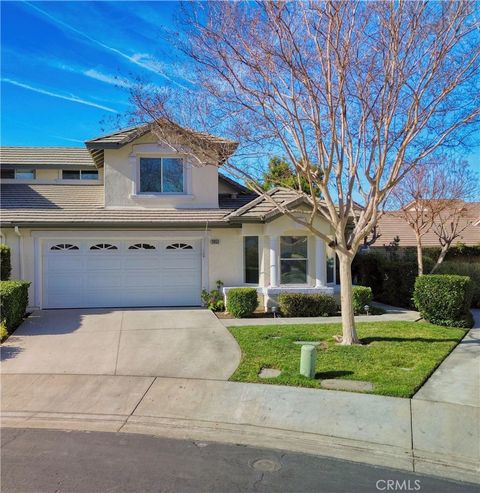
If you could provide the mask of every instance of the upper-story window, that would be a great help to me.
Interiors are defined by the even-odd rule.
[[[139,193],[184,193],[184,173],[183,160],[178,158],[140,158],[140,182]]]
[[[12,179],[27,180],[31,180],[35,179],[35,169],[7,169],[1,168],[1,179]]]
[[[67,170],[63,169],[62,172],[62,180],[98,180],[98,170]]]

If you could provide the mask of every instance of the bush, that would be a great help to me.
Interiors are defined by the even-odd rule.
[[[10,333],[21,323],[25,314],[28,303],[28,289],[31,283],[26,281],[0,281],[0,310],[2,321],[5,321],[7,331]]]
[[[416,278],[413,297],[416,308],[419,310],[423,318],[434,324],[455,327],[471,327],[473,324],[473,319],[469,310],[471,302],[472,292],[472,282],[470,278],[465,276],[449,275],[423,275]]]
[[[225,307],[223,297],[221,290],[224,284],[220,279],[216,284],[217,288],[211,291],[202,290],[201,294],[201,298],[204,305],[209,309],[216,312],[224,311]]]
[[[2,341],[8,336],[8,332],[6,327],[6,323],[3,321],[1,321],[0,324],[0,341]]]
[[[368,253],[356,256],[352,265],[352,275],[356,283],[371,288],[375,300],[391,305],[409,308],[413,308],[412,297],[415,281],[418,274],[418,269],[416,259],[406,260],[391,260],[379,253]],[[428,257],[424,257],[424,268],[425,272],[429,272],[433,267],[434,261]]]
[[[7,280],[10,278],[11,270],[11,259],[10,248],[4,244],[0,244],[0,280]]]
[[[329,295],[321,294],[287,293],[282,293],[278,297],[280,312],[286,317],[308,317],[329,316],[337,314],[338,309],[336,301],[334,297]]]
[[[370,306],[373,296],[371,287],[361,286],[353,286],[352,291],[353,289],[353,308],[355,314],[365,313],[365,305]]]
[[[237,318],[245,318],[252,314],[256,309],[258,305],[258,298],[256,288],[234,288],[227,291],[227,305],[226,307],[228,312]]]
[[[480,263],[475,263],[455,261],[444,261],[437,270],[436,273],[441,274],[452,274],[471,277],[472,282],[472,307],[480,308]]]

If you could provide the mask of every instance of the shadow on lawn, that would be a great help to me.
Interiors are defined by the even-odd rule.
[[[315,379],[322,379],[320,380],[327,379],[333,379],[338,378],[344,376],[351,375],[354,373],[351,371],[327,371],[325,372],[317,372],[315,375]]]
[[[402,338],[403,337],[368,337],[364,338],[361,338],[361,344],[367,345],[373,342],[425,342],[429,343],[436,342],[458,342],[458,339],[445,338],[445,339],[432,338],[414,337],[410,338],[406,337]]]

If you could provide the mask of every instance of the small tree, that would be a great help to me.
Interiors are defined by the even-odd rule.
[[[310,188],[309,184],[305,178],[297,174],[294,167],[286,159],[275,156],[271,158],[268,164],[268,170],[263,174],[262,187],[267,191],[272,188],[277,187],[282,187],[299,190],[307,194],[310,192]]]
[[[351,263],[365,237],[371,233],[392,190],[407,173],[446,143],[457,145],[466,134],[460,132],[466,125],[478,124],[480,111],[477,99],[480,47],[478,18],[475,14],[475,3],[466,1],[422,2],[379,1],[279,2],[260,1],[254,4],[247,2],[199,2],[186,4],[180,17],[181,32],[171,38],[192,63],[192,73],[195,77],[195,90],[185,94],[177,91],[152,93],[151,88],[140,87],[132,94],[139,118],[157,121],[155,133],[161,142],[187,154],[196,165],[217,164],[200,133],[181,133],[176,125],[229,135],[241,144],[235,163],[227,162],[230,171],[245,179],[276,208],[321,238],[337,252],[341,284],[342,344],[358,344],[353,311]],[[304,179],[310,192],[304,196],[310,207],[293,211],[274,201],[263,189],[252,169],[252,155],[264,155],[272,150],[282,152],[292,164],[299,184]],[[330,233],[315,227],[319,215],[331,225]],[[242,162],[242,151],[249,159]]]
[[[463,202],[472,196],[476,187],[476,177],[471,171],[467,162],[459,160],[448,160],[444,155],[438,158],[432,159],[415,167],[408,174],[395,188],[392,194],[395,202],[400,209],[398,213],[409,225],[414,232],[416,240],[417,252],[418,274],[423,275],[422,238],[432,230],[437,236],[442,248],[435,270],[443,260],[454,239],[458,237],[465,228],[462,220],[465,216],[466,209]]]

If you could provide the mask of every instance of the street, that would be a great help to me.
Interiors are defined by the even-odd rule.
[[[1,469],[1,488],[3,493],[37,493],[156,492],[160,493],[193,492],[268,492],[365,493],[389,491],[419,491],[423,493],[465,493],[478,491],[478,486],[460,483],[384,468],[297,453],[187,440],[175,440],[134,434],[2,428]]]

